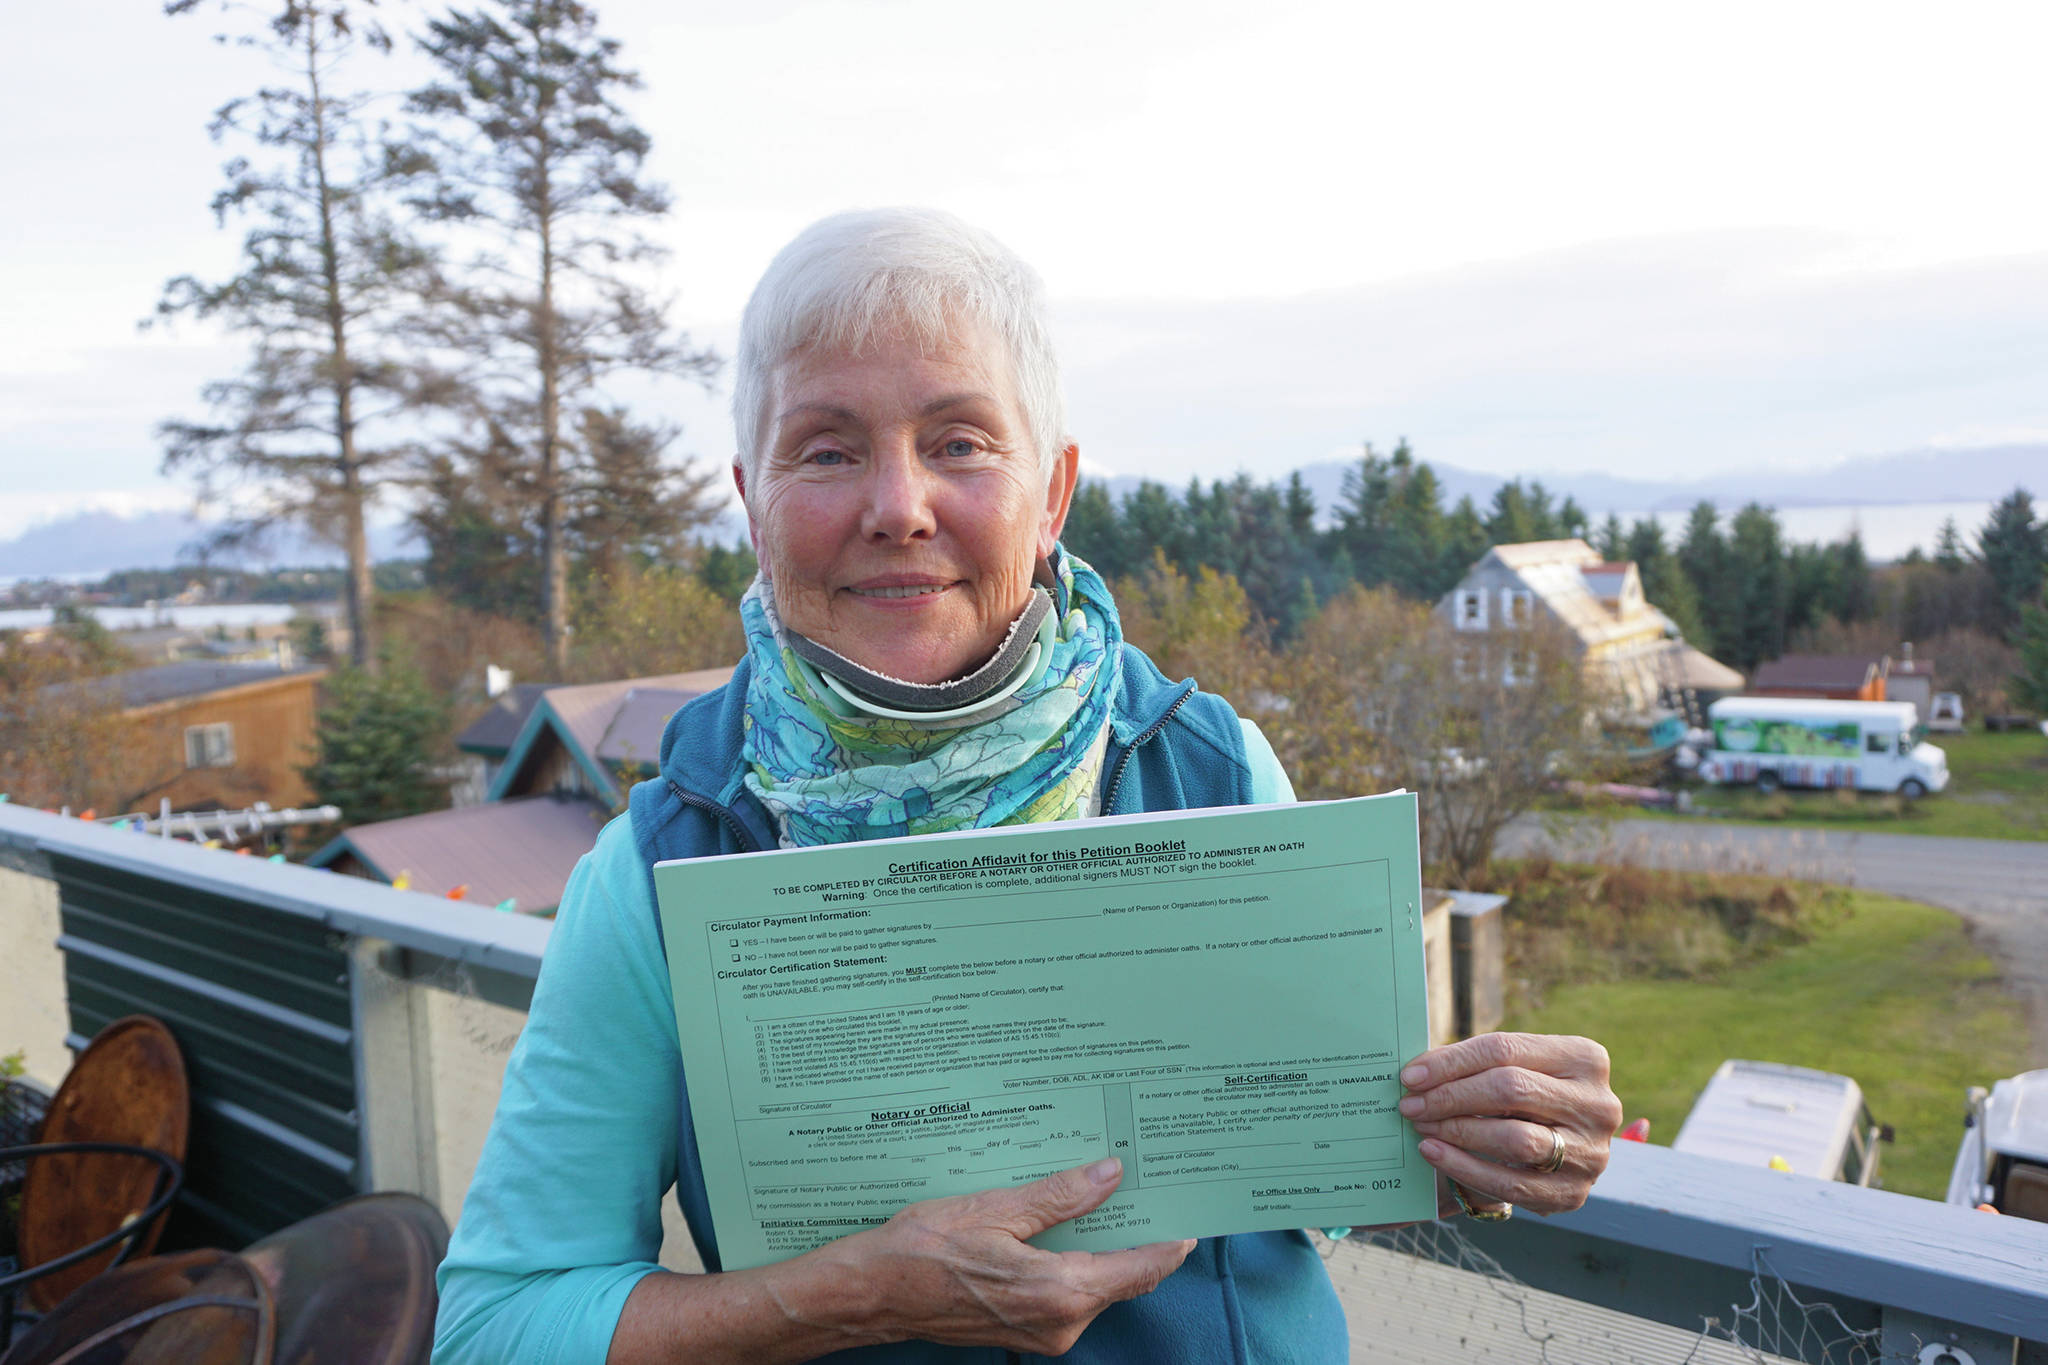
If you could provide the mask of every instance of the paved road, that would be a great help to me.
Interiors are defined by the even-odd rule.
[[[1757,827],[1706,820],[1622,820],[1610,824],[1525,817],[1504,832],[1499,851],[1510,856],[1547,849],[1555,856],[1584,861],[1634,862],[1649,866],[1756,873],[1842,883],[1922,901],[1956,911],[1999,965],[2030,1013],[2033,1064],[2048,1066],[2048,843]]]

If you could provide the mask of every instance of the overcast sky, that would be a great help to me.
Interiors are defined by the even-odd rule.
[[[989,227],[1040,267],[1056,300],[1075,435],[1097,469],[1170,477],[1276,472],[1406,434],[1425,458],[1503,474],[1585,469],[1656,477],[1823,464],[1858,453],[2048,439],[2048,180],[2039,171],[2048,5],[1478,5],[900,0],[826,4],[608,0],[598,9],[648,83],[636,106],[678,210],[663,229],[679,320],[727,352],[745,293],[775,250],[810,219],[855,204],[935,203]],[[206,208],[223,154],[203,133],[210,108],[264,78],[254,56],[211,44],[212,18],[165,19],[151,0],[80,0],[13,9],[0,89],[0,535],[77,506],[167,505],[183,494],[156,474],[155,422],[199,413],[198,386],[234,370],[240,350],[202,327],[137,334],[167,276],[228,270],[238,233],[216,229]],[[721,393],[640,392],[686,422],[679,452],[729,459]],[[407,77],[370,62],[361,83],[397,86]]]

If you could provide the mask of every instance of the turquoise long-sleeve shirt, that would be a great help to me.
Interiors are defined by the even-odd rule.
[[[644,1275],[655,1272],[662,1235],[660,1202],[676,1179],[680,1069],[676,1019],[647,868],[642,864],[628,816],[611,820],[573,873],[558,911],[526,1025],[508,1063],[498,1108],[437,1280],[440,1296],[435,1362],[540,1365],[593,1365],[604,1360],[628,1294]],[[1250,721],[1242,721],[1254,802],[1292,802],[1293,790],[1267,740]]]

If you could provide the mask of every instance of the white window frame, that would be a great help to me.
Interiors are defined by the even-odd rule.
[[[232,767],[236,760],[232,725],[228,721],[186,726],[184,732],[186,765],[187,769]]]
[[[1455,603],[1455,628],[1459,630],[1487,630],[1487,592],[1482,588],[1459,588]]]
[[[1504,627],[1527,627],[1532,620],[1534,605],[1534,595],[1532,589],[1508,587],[1501,589],[1501,620]]]

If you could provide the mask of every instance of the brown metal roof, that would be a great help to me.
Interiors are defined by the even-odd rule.
[[[458,808],[356,826],[322,852],[326,861],[345,849],[370,863],[387,880],[409,873],[411,890],[439,896],[466,884],[465,901],[490,906],[514,897],[521,912],[545,911],[558,905],[569,876],[579,858],[591,848],[608,814],[600,805],[585,798],[540,795]]]
[[[1751,685],[1753,689],[1782,688],[1806,688],[1836,690],[1856,690],[1866,685],[1880,668],[1880,661],[1864,656],[1820,655],[1787,655],[1776,660],[1760,663],[1755,670]]]
[[[594,753],[601,762],[653,766],[659,761],[661,737],[669,719],[682,705],[702,692],[670,688],[635,687],[624,698]]]
[[[693,696],[722,685],[731,677],[732,667],[587,684],[549,687],[546,694],[549,705],[586,755],[596,756],[625,699],[638,689],[671,690]],[[658,746],[659,730],[653,737]]]
[[[307,675],[324,675],[325,669],[310,665],[282,667],[273,662],[231,662],[188,661],[137,669],[73,683],[53,684],[47,690],[55,694],[74,689],[97,697],[111,695],[123,709],[135,709],[174,700],[196,697],[260,683]]]

